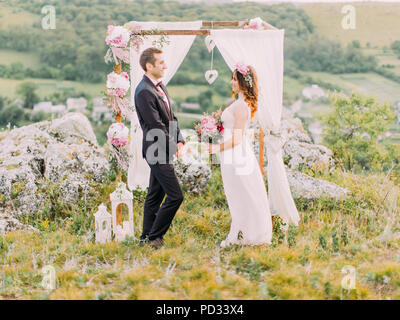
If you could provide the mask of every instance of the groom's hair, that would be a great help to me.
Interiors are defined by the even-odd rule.
[[[150,64],[154,65],[156,58],[155,60],[154,54],[158,54],[162,53],[162,50],[152,47],[149,48],[143,51],[140,57],[140,64],[144,71],[146,72],[146,64],[148,63],[152,63]]]

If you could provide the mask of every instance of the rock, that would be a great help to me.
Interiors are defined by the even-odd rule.
[[[99,146],[88,119],[82,113],[69,113],[62,117],[51,122],[45,121],[12,130],[5,135],[1,135],[0,144],[0,213],[5,211],[9,215],[27,214],[39,212],[43,204],[44,196],[41,192],[41,187],[45,186],[47,181],[60,184],[63,201],[74,205],[80,196],[85,196],[94,191],[91,186],[92,181],[101,182],[109,169],[109,164],[106,158],[104,149]]]
[[[317,145],[312,143],[312,140],[308,134],[304,129],[301,120],[297,118],[288,119],[282,120],[282,130],[281,134],[285,142],[283,148],[283,156],[285,165],[289,168],[298,170],[307,169],[323,171],[326,170],[330,172],[334,169],[335,165],[332,151],[328,148],[322,145]],[[259,127],[257,123],[253,123],[248,127],[254,130],[254,136],[250,137],[253,147],[253,148],[258,160],[259,136]],[[266,166],[268,162],[267,155],[267,147],[265,147],[263,161],[264,159],[264,166]]]
[[[329,172],[334,168],[334,164],[333,155],[332,151],[324,146],[320,145],[316,145],[308,143],[291,140],[286,143],[283,149],[283,155],[285,164],[291,169],[301,169],[306,168],[320,171],[324,171],[326,168]]]
[[[176,175],[181,184],[185,187],[187,191],[192,193],[199,194],[205,192],[208,182],[211,176],[211,170],[209,166],[203,162],[200,161],[193,156],[186,153],[182,158],[175,159],[173,163]]]
[[[312,141],[307,132],[304,128],[302,122],[299,118],[292,118],[290,119],[286,119],[282,120],[282,125],[281,123],[282,131],[282,136],[284,136],[288,141],[293,140],[295,140],[301,142],[312,143]]]
[[[304,129],[300,118],[287,118],[282,120],[282,127],[281,134],[285,142],[283,149],[283,158],[285,165],[289,184],[294,198],[313,199],[317,199],[323,196],[338,199],[346,196],[348,190],[327,181],[316,179],[303,173],[298,170],[308,169],[320,171],[332,171],[335,166],[332,150],[322,145],[313,144],[312,140],[308,134]],[[259,125],[252,122],[249,128],[255,129],[253,138],[251,137],[252,144],[258,160],[258,153],[259,145],[258,141],[259,133]],[[264,148],[264,171],[267,172],[267,165],[268,161],[266,152],[267,148]]]
[[[348,195],[350,191],[335,184],[324,180],[314,178],[302,173],[298,171],[288,169],[287,172],[287,176],[293,198],[296,199],[300,198],[308,200],[318,199],[323,197],[327,197],[338,200],[344,199]]]
[[[54,120],[49,128],[49,133],[59,141],[69,144],[74,143],[79,143],[85,140],[92,143],[93,145],[97,145],[97,140],[90,123],[88,119],[81,113],[74,113],[67,113],[64,117]]]
[[[4,235],[11,231],[20,230],[25,230],[35,232],[39,232],[39,230],[31,226],[23,224],[16,219],[5,215],[0,215],[0,235]]]

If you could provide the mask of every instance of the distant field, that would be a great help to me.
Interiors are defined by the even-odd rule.
[[[30,52],[20,52],[13,50],[0,49],[0,64],[6,65],[10,65],[13,63],[18,62],[22,63],[25,67],[33,69],[35,69],[39,68],[40,60],[38,55],[34,53]]]
[[[101,96],[105,86],[104,84],[96,84],[84,83],[68,81],[62,81],[51,79],[32,79],[28,78],[23,80],[16,80],[0,78],[0,95],[5,96],[12,98],[16,96],[16,88],[20,83],[29,81],[35,83],[39,86],[38,91],[38,95],[42,98],[62,88],[68,88],[72,87],[76,89],[76,91],[83,91],[87,93],[92,97]]]
[[[337,75],[321,72],[308,72],[308,74],[314,78],[329,82],[342,88],[347,94],[354,90],[364,94],[375,96],[377,97],[379,101],[392,103],[396,101],[400,100],[400,84],[374,73],[341,74]]]
[[[353,40],[359,40],[363,47],[370,42],[372,46],[377,46],[381,47],[389,44],[396,40],[400,40],[400,3],[350,3],[323,3],[299,4],[311,18],[316,28],[316,32],[331,40],[337,41],[343,44],[347,44]],[[341,23],[344,16],[341,12],[342,7],[349,4],[354,6],[356,10],[356,28],[353,30],[346,30],[342,28]]]
[[[363,49],[364,54],[373,55],[377,58],[379,65],[387,65],[389,64],[394,66],[394,68],[387,69],[399,75],[400,77],[400,60],[399,55],[394,53],[392,50],[388,49],[385,50],[381,49]]]
[[[25,25],[23,24],[31,25],[32,23],[39,22],[41,21],[39,16],[20,9],[11,8],[11,7],[6,6],[2,5],[0,5],[0,27],[4,27],[18,25]]]

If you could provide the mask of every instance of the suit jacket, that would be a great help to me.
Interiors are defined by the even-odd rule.
[[[143,133],[142,155],[149,164],[164,163],[170,163],[177,150],[177,142],[185,142],[179,128],[177,118],[174,116],[171,108],[170,113],[168,107],[158,92],[157,88],[145,74],[135,90],[135,104],[138,117]],[[166,86],[160,85],[166,94],[168,101],[169,99]]]

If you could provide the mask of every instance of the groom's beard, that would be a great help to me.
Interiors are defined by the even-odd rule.
[[[153,72],[155,73],[151,73],[151,76],[158,81],[159,80],[164,76],[163,72]]]

